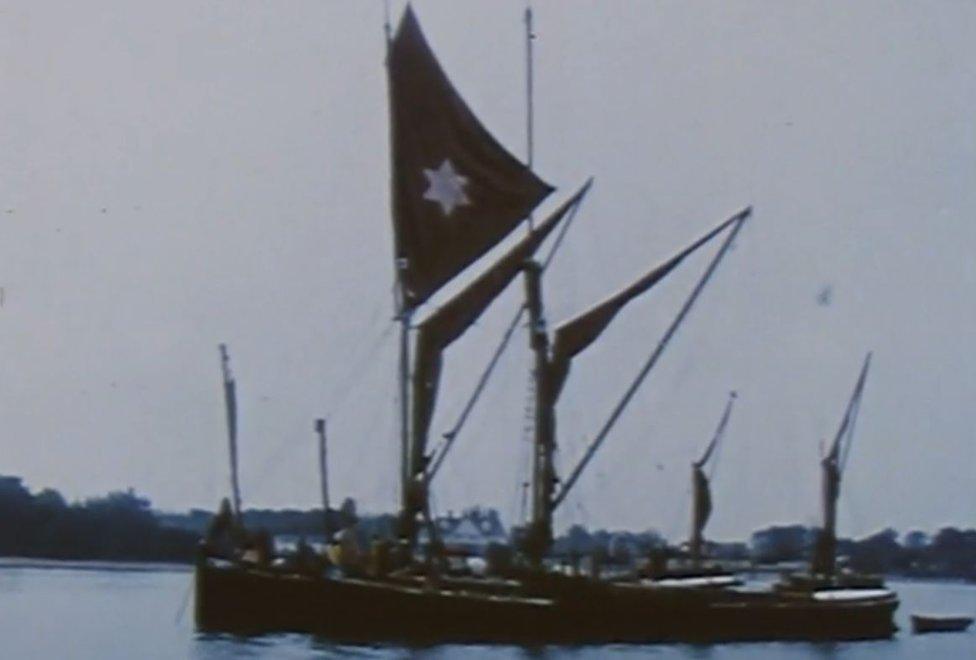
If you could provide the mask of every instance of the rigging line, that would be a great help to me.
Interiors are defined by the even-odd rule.
[[[533,104],[533,41],[535,37],[532,25],[533,16],[531,2],[527,0],[524,14],[526,59],[526,130],[527,152],[527,165],[530,170],[533,166],[533,153],[534,149],[533,136],[534,111]],[[531,215],[528,220],[531,229]]]
[[[481,375],[472,394],[469,398],[453,427],[442,434],[445,441],[428,471],[427,482],[432,481],[480,397],[501,357],[505,351],[526,310],[524,302],[518,309],[508,327],[504,333],[502,339]],[[547,268],[553,259],[587,194],[592,183],[592,177],[585,185],[578,200],[569,211],[542,265],[543,271]]]
[[[854,429],[861,403],[860,394],[856,403],[852,409],[852,414],[847,433],[847,438],[840,463],[840,469],[842,475],[845,470],[846,466],[853,442]]]
[[[689,312],[732,244],[736,236],[751,213],[751,206],[733,216],[736,223],[682,307],[679,313],[667,330],[655,349],[612,413],[588,448],[583,457],[563,485],[557,496],[553,499],[552,506],[553,511],[557,508],[601,445],[640,386],[663,352],[669,342]]]
[[[345,402],[362,384],[367,375],[371,373],[366,365],[374,365],[379,363],[375,359],[379,350],[390,335],[395,324],[391,322],[384,329],[360,363],[360,367],[352,376],[351,382],[343,382],[345,388],[330,412],[324,417],[328,420],[333,418],[336,410],[340,409]],[[252,489],[256,489],[260,492],[261,485],[265,483],[272,470],[278,467],[286,449],[293,445],[292,439],[287,437],[277,444],[264,462],[260,466],[261,471],[253,481]]]
[[[846,440],[838,466],[839,470],[843,474],[853,440],[853,432],[854,426],[859,410],[864,387],[871,360],[872,354],[870,351],[866,357],[853,394],[845,414],[843,436]]]
[[[341,409],[347,399],[360,384],[368,372],[366,365],[373,362],[377,353],[387,340],[395,327],[395,323],[391,321],[385,325],[383,330],[360,359],[354,362],[352,368],[346,372],[346,377],[336,383],[329,398],[333,403],[330,410],[325,415],[326,419],[331,418],[336,411]]]
[[[717,469],[722,449],[722,443],[731,414],[733,404],[737,397],[737,393],[732,390],[724,413],[721,419],[719,427],[715,434],[713,453],[714,456],[709,467],[708,480],[711,482]]]
[[[715,449],[714,457],[709,467],[708,473],[708,477],[709,485],[713,480],[715,474],[717,470],[717,466],[720,460],[722,452],[722,447],[720,443]]]

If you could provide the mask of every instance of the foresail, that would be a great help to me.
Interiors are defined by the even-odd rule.
[[[447,78],[428,45],[409,5],[390,44],[388,63],[390,81],[394,235],[397,264],[406,308],[412,309],[426,300],[438,289],[504,238],[553,190],[500,145],[473,114]]]
[[[578,204],[588,186],[584,186],[571,198],[557,209],[490,268],[437,310],[418,327],[413,380],[413,438],[411,454],[412,475],[423,471],[427,436],[437,394],[443,351],[472,325],[490,304],[521,271],[525,261],[531,257],[545,239],[559,223],[571,208]]]
[[[554,399],[558,398],[569,372],[571,360],[596,340],[607,327],[619,311],[629,302],[641,294],[647,291],[664,278],[687,257],[731,224],[741,219],[738,215],[721,224],[673,257],[655,268],[626,288],[594,307],[573,319],[563,323],[555,330],[550,371]]]

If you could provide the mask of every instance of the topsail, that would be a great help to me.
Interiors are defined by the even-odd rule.
[[[480,123],[450,83],[428,45],[409,5],[390,44],[388,67],[390,81],[393,182],[393,220],[398,273],[405,309],[412,309],[423,303],[437,290],[503,239],[553,190],[500,145]]]

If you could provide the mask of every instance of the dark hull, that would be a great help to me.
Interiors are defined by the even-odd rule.
[[[888,638],[894,633],[893,614],[898,604],[896,597],[838,604],[776,594],[707,589],[674,589],[598,582],[582,578],[554,577],[535,584],[445,583],[438,588],[374,579],[337,579],[279,574],[229,567],[220,568],[201,561],[196,570],[196,622],[201,630],[252,633],[271,631],[297,631],[317,633],[341,641],[556,643],[846,639]]]

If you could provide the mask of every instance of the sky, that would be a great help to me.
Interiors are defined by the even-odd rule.
[[[875,351],[838,511],[841,535],[976,524],[974,294],[976,220],[976,4],[959,1],[780,2],[535,0],[535,171],[559,189],[540,209],[553,208],[592,174],[595,184],[543,282],[548,317],[553,324],[587,308],[747,204],[755,210],[717,274],[610,437],[556,516],[556,524],[686,533],[690,517],[690,464],[711,437],[731,389],[739,394],[714,476],[710,537],[736,539],[764,525],[818,522],[820,444],[835,432],[866,351]],[[238,382],[242,492],[246,507],[315,506],[319,498],[313,418],[327,415],[332,498],[354,497],[364,511],[394,510],[398,498],[398,450],[383,2],[377,1],[174,0],[157,3],[0,0],[0,361],[0,471],[81,499],[131,485],[165,511],[214,506],[229,488],[217,344],[227,342]],[[526,158],[524,0],[415,0],[414,10],[446,73],[490,131],[518,157]],[[439,513],[479,504],[497,507],[508,522],[518,521],[530,447],[524,430],[530,360],[524,331],[514,341],[432,489]],[[569,472],[668,325],[710,257],[705,251],[619,315],[601,341],[577,359],[558,409],[559,471]],[[517,282],[448,353],[432,436],[450,427],[523,294]],[[432,299],[434,309],[457,284]],[[405,5],[392,1],[394,22]]]

